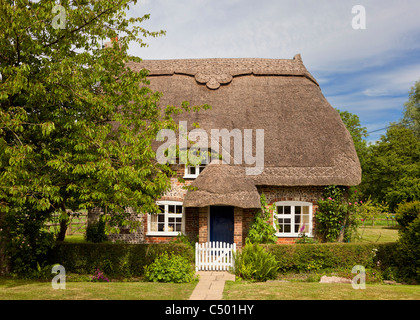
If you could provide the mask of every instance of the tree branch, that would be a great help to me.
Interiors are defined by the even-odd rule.
[[[86,22],[82,25],[77,28],[72,30],[68,33],[63,35],[54,41],[45,45],[44,44],[44,48],[51,46],[57,43],[63,39],[70,34],[72,34],[78,31],[79,31],[91,23],[96,20],[103,15],[111,11],[121,3],[119,2],[114,6],[113,7],[106,9],[108,10],[103,11],[99,14]]]

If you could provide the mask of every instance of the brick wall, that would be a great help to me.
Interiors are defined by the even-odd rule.
[[[267,199],[267,203],[270,204],[280,201],[299,201],[310,202],[313,204],[312,209],[312,215],[313,219],[312,222],[313,228],[312,233],[314,233],[315,225],[315,216],[317,208],[317,200],[321,198],[323,194],[324,190],[324,186],[296,186],[292,187],[276,186],[263,186],[257,187],[259,194],[264,193]],[[282,244],[290,244],[294,243],[297,238],[289,237],[280,237],[277,239],[277,243]]]
[[[269,204],[279,201],[300,201],[311,202],[313,205],[313,218],[317,209],[317,200],[321,198],[324,190],[324,186],[300,186],[296,187],[264,186],[260,186],[256,188],[260,194],[264,193]],[[197,240],[201,243],[208,241],[209,234],[208,217],[209,207],[204,207],[200,208],[184,208],[184,216],[185,234],[191,239],[195,241]],[[245,209],[234,207],[234,241],[240,247],[244,245],[251,224],[258,209]],[[172,165],[172,170],[176,171],[176,176],[171,178],[172,189],[163,196],[160,200],[183,201],[186,191],[183,187],[192,183],[195,179],[186,179],[182,182],[178,181],[178,178],[183,178],[185,171],[184,165],[177,165]],[[174,240],[177,237],[171,236],[147,236],[147,216],[144,216],[142,226],[139,232],[143,236],[132,236],[132,238],[125,240],[122,235],[113,237],[115,239],[137,243],[141,242],[152,243],[166,243]],[[278,243],[294,243],[296,238],[285,237],[283,238],[278,238]],[[313,227],[315,227],[315,221],[313,221]],[[124,236],[129,238],[129,235]]]

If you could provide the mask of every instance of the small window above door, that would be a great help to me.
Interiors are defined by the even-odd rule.
[[[185,166],[185,173],[183,178],[197,178],[200,173],[205,169],[206,165],[207,164],[200,164],[202,165],[192,166]]]

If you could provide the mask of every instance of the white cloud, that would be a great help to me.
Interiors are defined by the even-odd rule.
[[[146,48],[132,47],[129,53],[147,59],[198,58],[218,57],[223,58],[247,57],[280,58],[291,59],[297,53],[301,53],[305,65],[318,81],[326,97],[334,107],[357,114],[363,124],[376,125],[380,126],[399,119],[410,88],[420,77],[420,0],[365,0],[359,1],[313,0],[179,0],[175,1],[163,0],[142,0],[130,10],[129,15],[141,16],[146,13],[151,13],[150,20],[145,22],[143,26],[152,31],[164,29],[168,34],[164,37],[145,40],[150,46]],[[359,4],[366,7],[366,30],[353,30],[351,23],[353,18],[352,7]]]

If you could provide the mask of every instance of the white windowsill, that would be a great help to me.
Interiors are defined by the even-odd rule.
[[[180,232],[150,232],[146,233],[146,236],[177,236],[182,233]]]
[[[194,179],[198,177],[198,175],[185,174],[183,177],[184,179],[187,178],[194,178]]]
[[[300,236],[300,234],[284,233],[286,234],[279,233],[275,233],[275,236],[283,238],[291,237],[295,238],[299,238]],[[305,236],[313,238],[311,237],[314,237],[310,234],[305,234]]]

